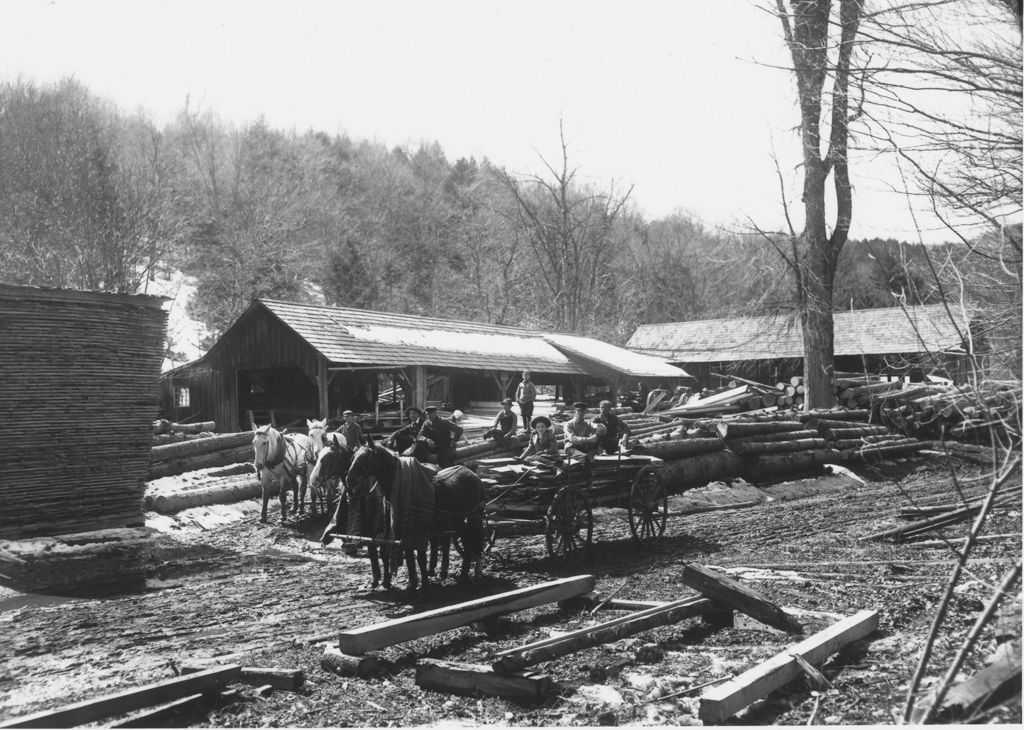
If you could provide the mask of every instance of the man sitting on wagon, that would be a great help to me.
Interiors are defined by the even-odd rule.
[[[600,404],[600,413],[592,422],[596,424],[603,424],[606,429],[605,435],[600,438],[598,442],[600,449],[606,454],[615,454],[619,452],[620,448],[624,451],[629,449],[629,439],[631,432],[631,427],[615,414],[611,412],[612,404],[611,400],[602,400]]]
[[[585,420],[587,408],[586,403],[576,402],[573,406],[573,418],[564,424],[565,440],[565,452],[567,459],[579,453],[588,461],[598,452],[600,439],[606,434],[606,427],[602,424]]]
[[[537,416],[530,422],[533,429],[529,444],[519,457],[521,461],[531,464],[547,466],[555,466],[558,462],[558,448],[554,433],[550,430],[551,420],[545,416]]]

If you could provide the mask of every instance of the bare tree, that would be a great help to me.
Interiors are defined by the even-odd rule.
[[[831,407],[834,403],[833,375],[834,369],[833,284],[841,250],[847,239],[852,217],[852,190],[848,165],[851,65],[859,24],[864,11],[863,0],[840,0],[837,12],[828,0],[776,0],[776,9],[792,59],[798,93],[801,119],[800,130],[802,145],[804,227],[798,236],[791,225],[789,250],[779,247],[794,275],[803,333],[805,402],[807,408]],[[826,213],[826,187],[831,177],[836,199],[836,215],[830,232]]]
[[[550,298],[552,324],[562,331],[581,332],[594,323],[595,304],[614,256],[615,223],[627,202],[632,188],[620,196],[612,189],[607,192],[593,191],[575,181],[580,168],[571,166],[563,125],[559,122],[561,159],[557,168],[542,158],[551,179],[534,174],[521,180],[499,169],[495,173],[515,200],[518,218],[537,263],[537,274],[545,292]]]

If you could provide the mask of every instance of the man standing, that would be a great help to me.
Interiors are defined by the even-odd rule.
[[[617,416],[611,412],[612,404],[611,400],[603,400],[600,404],[600,414],[594,419],[594,423],[602,423],[606,429],[605,435],[600,438],[598,444],[605,454],[616,454],[619,450],[620,446],[624,449],[628,449],[631,430],[630,426]]]
[[[426,409],[427,420],[420,432],[420,437],[425,439],[429,449],[436,454],[438,466],[442,468],[453,466],[455,458],[455,444],[463,436],[463,429],[451,421],[441,417],[437,413],[437,407],[429,405]]]
[[[522,382],[517,386],[516,399],[520,408],[520,413],[525,431],[529,432],[536,396],[536,387],[531,381],[531,371],[522,371]]]
[[[363,444],[363,433],[361,427],[356,419],[355,413],[350,410],[345,410],[342,414],[345,422],[336,430],[342,437],[346,446],[353,451]]]

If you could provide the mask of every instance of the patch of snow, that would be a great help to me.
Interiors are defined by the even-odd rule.
[[[187,308],[196,291],[196,280],[175,269],[157,272],[154,279],[145,279],[139,293],[168,297],[170,301],[164,305],[168,312],[168,336],[171,342],[172,351],[183,356],[183,360],[173,359],[165,357],[162,366],[162,373],[201,357],[206,352],[198,344],[210,334],[205,324],[192,319],[187,312]]]

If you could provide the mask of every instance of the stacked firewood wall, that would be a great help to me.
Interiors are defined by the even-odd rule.
[[[14,538],[143,525],[142,499],[150,454],[166,322],[161,298],[41,289],[0,285],[0,441],[4,444],[0,452],[0,538]]]

